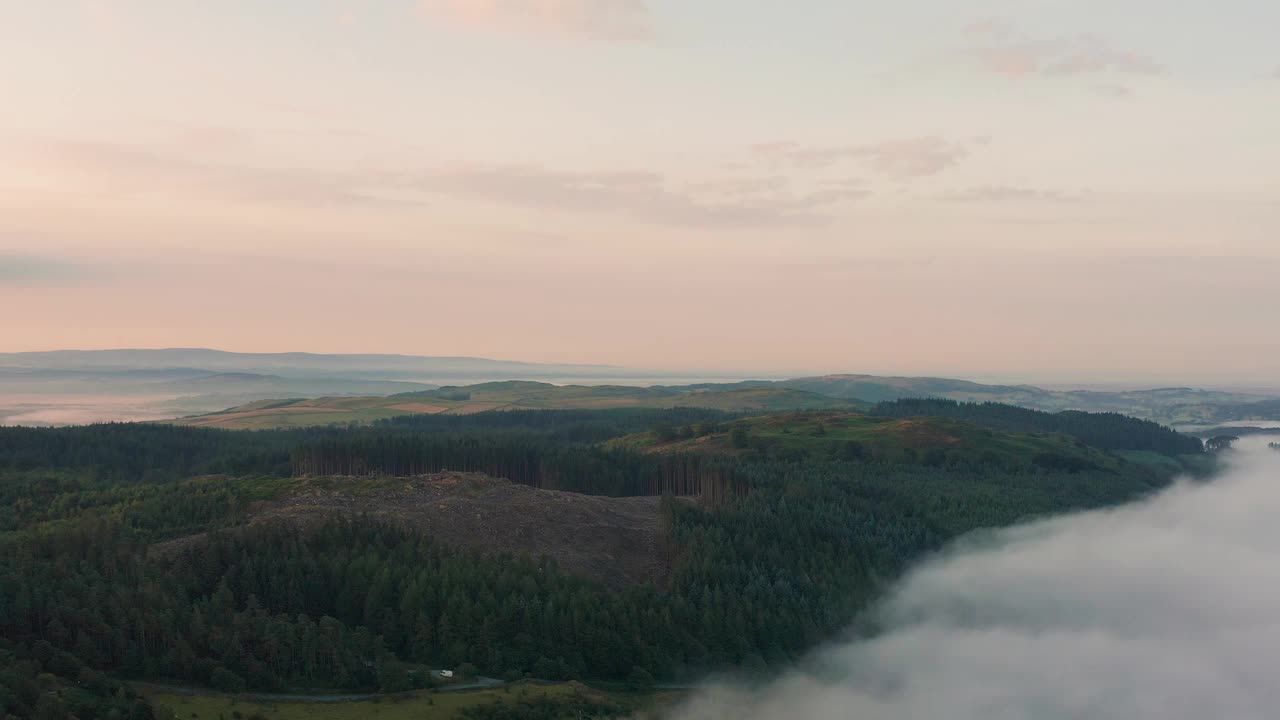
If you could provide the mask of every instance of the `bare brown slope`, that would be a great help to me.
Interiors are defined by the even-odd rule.
[[[400,524],[429,534],[446,543],[496,552],[521,552],[552,557],[564,571],[593,578],[615,588],[651,581],[661,583],[667,571],[658,551],[661,536],[660,497],[614,498],[536,489],[480,474],[446,472],[409,478],[322,477],[300,479],[273,500],[261,502],[251,510],[251,524],[280,521],[307,524],[338,516],[366,515]],[[194,542],[197,538],[183,538],[164,545]]]

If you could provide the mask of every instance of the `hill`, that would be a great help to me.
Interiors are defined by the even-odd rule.
[[[1053,414],[1068,412],[1108,413],[1168,424],[1214,424],[1229,421],[1280,417],[1280,401],[1190,388],[1167,388],[1126,392],[1050,391],[1034,387],[989,385],[941,378],[905,378],[841,375],[783,381],[746,381],[734,383],[705,383],[679,386],[561,385],[523,380],[496,381],[470,385],[424,388],[382,396],[308,398],[306,390],[318,387],[299,381],[279,381],[275,387],[293,400],[272,399],[238,405],[212,413],[181,418],[172,422],[186,425],[246,429],[356,423],[419,413],[470,413],[501,409],[597,409],[638,407],[658,408],[682,406],[719,409],[734,412],[783,412],[792,410],[869,409],[873,404],[907,400],[945,399],[970,404],[993,403]],[[193,387],[201,383],[231,382],[207,378],[175,380],[174,385]],[[1028,414],[1023,423],[1044,431],[1055,431]],[[1105,444],[1103,430],[1089,441]],[[381,389],[403,387],[389,381],[380,385]],[[955,417],[951,411],[936,413]],[[255,380],[267,387],[268,380]]]
[[[16,353],[0,353],[0,367],[84,371],[153,370],[173,368],[198,368],[209,372],[275,374],[299,377],[314,376],[376,377],[380,379],[423,379],[435,376],[456,377],[577,377],[619,374],[620,368],[599,365],[543,364],[469,357],[448,357],[381,354],[323,354],[296,352],[278,353],[240,353],[198,348],[173,348],[167,349],[70,350]]]
[[[685,407],[715,409],[736,412],[767,412],[783,410],[866,407],[862,404],[789,388],[728,386],[724,389],[677,389],[658,387],[556,385],[525,381],[504,381],[379,397],[328,398],[260,401],[213,413],[177,419],[173,424],[230,429],[259,429],[357,423],[415,414],[469,414],[494,410],[657,408]]]
[[[694,454],[765,457],[784,460],[807,460],[822,459],[947,467],[989,467],[1009,470],[1046,469],[1073,471],[1118,469],[1123,460],[1061,434],[1034,434],[996,431],[947,418],[922,417],[899,419],[844,412],[798,412],[740,419],[714,425],[709,433],[700,428],[691,435],[674,432],[652,431],[628,436],[611,441],[610,446],[651,454],[679,455]]]
[[[1151,452],[1161,463],[1132,462],[1059,433],[1007,432],[947,418],[892,418],[829,410],[734,417],[710,410],[619,408],[607,410],[522,410],[464,415],[422,415],[364,426],[239,432],[150,424],[118,424],[65,428],[0,428],[0,606],[7,608],[5,636],[24,657],[66,655],[69,671],[79,663],[127,678],[174,680],[232,690],[298,687],[366,690],[381,687],[405,664],[448,668],[470,663],[485,675],[547,679],[647,677],[685,683],[709,671],[786,666],[851,625],[909,566],[962,534],[1059,512],[1117,504],[1165,486],[1180,469],[1177,459]],[[504,386],[486,392],[542,389]]]
[[[1132,391],[1050,390],[1028,385],[987,384],[951,378],[843,374],[774,380],[638,386],[645,381],[661,382],[670,373],[634,371],[611,366],[531,363],[463,357],[289,353],[238,353],[201,349],[148,350],[62,351],[0,354],[0,424],[54,425],[113,420],[144,420],[190,416],[281,398],[319,400],[311,410],[278,413],[279,425],[260,419],[242,423],[223,417],[208,422],[225,427],[269,427],[328,422],[363,422],[405,413],[377,397],[429,392],[437,386],[466,386],[479,407],[443,406],[442,411],[463,412],[500,407],[592,407],[661,406],[666,398],[688,398],[696,393],[718,393],[691,401],[700,406],[761,411],[813,408],[864,407],[873,403],[912,398],[942,398],[968,402],[997,402],[1050,412],[1066,410],[1119,413],[1175,425],[1203,425],[1276,416],[1274,409],[1259,404],[1275,396],[1174,387]],[[340,408],[347,416],[333,414],[322,399],[349,396],[371,398],[366,403]],[[411,402],[461,399],[456,394],[404,398]]]
[[[204,413],[268,398],[310,398],[352,395],[385,395],[424,390],[441,384],[510,378],[590,381],[623,374],[618,368],[595,365],[540,364],[461,357],[426,357],[395,355],[331,355],[300,353],[237,353],[200,349],[165,349],[0,353],[0,424],[60,425],[119,420],[146,420]]]
[[[553,559],[562,569],[617,589],[649,582],[662,583],[669,569],[658,552],[661,530],[659,497],[607,497],[538,489],[477,473],[442,472],[406,478],[313,477],[293,479],[270,499],[252,504],[247,515],[248,524],[287,523],[304,527],[317,525],[336,517],[369,517],[430,534],[446,543],[493,553],[525,552]],[[171,540],[155,546],[154,551],[171,553],[204,539],[204,534]]]
[[[890,377],[842,374],[793,379],[780,382],[782,386],[813,392],[834,397],[855,399],[873,403],[911,397],[942,397],[961,400],[1004,398],[1004,401],[1019,404],[1043,402],[1053,394],[1048,391],[1029,386],[987,385],[963,380],[929,377]]]
[[[906,399],[876,404],[871,412],[876,415],[898,418],[928,417],[957,419],[984,427],[1005,431],[1062,433],[1094,447],[1106,450],[1150,451],[1169,455],[1198,454],[1203,450],[1200,441],[1153,422],[1113,413],[1087,413],[1079,411],[1065,411],[1050,413],[990,402],[972,403],[935,399]]]
[[[1265,400],[1264,396],[1181,387],[1115,391],[1071,390],[1050,390],[1028,385],[990,385],[954,379],[921,377],[881,377],[861,375],[832,375],[765,383],[815,392],[830,396],[876,403],[905,399],[941,398],[965,402],[992,402],[1050,412],[1069,410],[1118,413],[1173,425],[1200,424],[1222,419],[1219,413],[1232,414],[1240,411],[1239,404]]]
[[[1202,413],[1201,417],[1206,424],[1211,423],[1235,421],[1280,421],[1280,398],[1267,400],[1239,403],[1221,404],[1198,408]]]

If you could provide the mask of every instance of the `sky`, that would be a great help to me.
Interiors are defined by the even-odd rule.
[[[388,352],[671,368],[926,374],[1059,380],[1266,382],[1280,378],[1280,138],[1280,5],[1267,0],[1179,3],[1151,0],[903,0],[893,3],[850,0],[153,0],[0,0],[0,351],[134,347],[211,347],[241,351]]]

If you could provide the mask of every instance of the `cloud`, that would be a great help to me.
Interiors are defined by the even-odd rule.
[[[782,192],[790,189],[790,181],[785,176],[777,175],[759,177],[736,177],[696,183],[689,186],[691,190],[707,192],[732,197],[741,197]]]
[[[1044,76],[1074,76],[1100,74],[1125,75],[1154,75],[1164,73],[1164,68],[1154,60],[1138,53],[1113,47],[1101,37],[1086,34],[1070,38],[1046,39],[1029,39],[1018,35],[1012,28],[1000,25],[998,30],[986,29],[968,34],[988,41],[984,44],[968,48],[964,53],[981,68],[994,73],[1011,77]]]
[[[1014,28],[1011,23],[999,18],[987,17],[968,23],[963,28],[964,34],[979,37],[998,38],[1007,37],[1014,33]]]
[[[937,137],[921,137],[869,144],[841,146],[805,146],[791,142],[779,142],[755,145],[752,150],[757,157],[772,165],[803,169],[821,169],[846,161],[857,163],[878,174],[893,180],[902,181],[938,174],[963,160],[970,152],[970,144],[950,141]]]
[[[954,202],[975,203],[1052,203],[1075,202],[1082,199],[1082,195],[1057,191],[1015,186],[988,185],[975,187],[943,195],[943,199]]]
[[[921,138],[887,142],[860,148],[855,152],[854,157],[865,160],[872,169],[895,180],[901,180],[937,174],[959,162],[967,156],[969,151],[964,144],[950,142],[937,138]]]
[[[1133,90],[1123,85],[1108,83],[1093,86],[1093,91],[1100,96],[1112,99],[1128,99],[1134,96]]]
[[[1061,52],[1047,63],[1045,70],[1048,74],[1071,75],[1090,73],[1112,72],[1145,75],[1161,74],[1164,68],[1152,59],[1130,51],[1112,48],[1099,38],[1085,35],[1071,43],[1068,49]]]
[[[421,0],[420,8],[427,17],[480,28],[551,33],[611,41],[646,41],[652,39],[653,31],[651,16],[646,0]]]
[[[52,141],[25,145],[21,149],[27,160],[55,174],[61,183],[74,183],[114,193],[144,193],[200,192],[251,203],[312,207],[395,204],[375,194],[387,185],[385,178],[375,173],[348,172],[340,173],[301,168],[286,168],[212,163],[134,145],[102,142]]]
[[[725,186],[709,194],[706,185],[680,189],[659,173],[643,171],[613,172],[577,172],[553,170],[536,166],[480,166],[424,172],[409,181],[409,186],[432,193],[469,197],[489,202],[562,211],[623,214],[657,224],[712,227],[741,227],[815,224],[826,219],[814,211],[834,203],[859,197],[863,194],[848,187],[837,192],[826,189],[804,193],[794,193],[781,183],[748,178],[740,182],[756,185],[749,192],[725,193]]]
[[[681,720],[808,718],[874,720],[947,717],[956,720],[1061,720],[1080,718],[1137,720],[1270,719],[1280,705],[1280,685],[1274,681],[1274,668],[1280,665],[1280,565],[1274,561],[1280,551],[1280,454],[1260,446],[1235,459],[1229,472],[1210,483],[1181,485],[1150,500],[1114,510],[1068,516],[969,539],[904,579],[874,618],[881,630],[875,637],[838,646],[821,653],[803,672],[791,673],[760,689],[721,687],[700,694],[674,715]]]
[[[211,163],[137,146],[96,142],[49,142],[25,148],[34,164],[58,179],[60,185],[102,192],[141,195],[183,193],[205,195],[229,201],[290,208],[369,207],[383,208],[423,206],[438,196],[467,198],[489,203],[564,212],[622,214],[651,224],[720,228],[811,225],[828,221],[827,210],[838,204],[863,198],[869,191],[851,184],[814,184],[796,189],[785,176],[730,175],[713,181],[686,183],[649,170],[587,171],[562,170],[534,165],[471,165],[334,172],[314,169]],[[869,163],[888,163],[890,158],[869,157]]]
[[[88,272],[80,264],[61,258],[26,255],[0,255],[0,286],[28,286],[58,284],[84,277]]]

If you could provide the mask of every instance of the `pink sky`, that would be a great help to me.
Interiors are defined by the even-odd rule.
[[[1280,335],[1272,331],[1280,297],[1280,54],[1258,26],[1279,18],[1271,4],[1233,0],[1235,13],[1172,9],[1159,29],[1135,5],[980,2],[962,10],[918,0],[893,8],[814,0],[804,15],[764,3],[552,0],[402,2],[395,0],[207,4],[148,0],[19,4],[0,28],[0,82],[10,111],[0,116],[0,351],[78,348],[201,346],[247,351],[397,352],[676,368],[1016,375],[1027,377],[1273,380],[1280,376]]]

